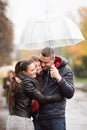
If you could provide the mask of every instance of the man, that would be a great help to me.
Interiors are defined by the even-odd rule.
[[[62,96],[64,96],[64,100],[60,102],[49,104],[48,104],[41,106],[38,114],[34,120],[35,130],[66,130],[65,110],[66,102],[66,98],[68,98],[69,99],[73,97],[74,93],[73,76],[72,70],[70,68],[67,64],[69,62],[65,59],[60,57],[55,57],[54,52],[55,51],[51,48],[47,47],[41,51],[40,58],[43,71],[43,89],[40,91],[45,95],[49,95],[59,93],[61,93]]]

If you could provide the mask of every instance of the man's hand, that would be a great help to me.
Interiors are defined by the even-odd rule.
[[[50,73],[52,77],[53,77],[58,81],[56,82],[60,82],[62,79],[61,75],[60,75],[58,70],[53,64],[50,69]]]

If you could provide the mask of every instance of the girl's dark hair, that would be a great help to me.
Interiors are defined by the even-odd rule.
[[[28,64],[29,65],[33,62],[30,60],[26,61],[28,60],[25,61],[21,61],[17,62],[16,66],[15,67],[15,76],[12,80],[11,83],[11,85],[9,89],[8,98],[9,107],[12,108],[10,107],[15,107],[15,97],[16,89],[18,85],[18,84],[15,79],[15,77],[16,77],[20,76],[18,75],[22,73],[22,71],[27,71]]]
[[[15,75],[17,76],[21,73],[23,72],[21,71],[27,71],[28,64],[29,65],[34,61],[30,60],[27,61],[28,60],[26,60],[24,61],[20,61],[16,64],[15,69]]]
[[[21,72],[20,68],[20,64],[24,61],[21,61],[17,62],[17,63],[15,67],[15,76],[19,76],[17,75]]]

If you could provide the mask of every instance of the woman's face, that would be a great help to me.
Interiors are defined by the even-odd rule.
[[[23,71],[24,73],[25,74],[31,77],[35,78],[36,76],[36,69],[34,63],[31,63],[29,66],[28,64],[27,71]]]

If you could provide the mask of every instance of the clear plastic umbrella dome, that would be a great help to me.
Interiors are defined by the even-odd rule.
[[[83,40],[84,40],[83,35],[82,35],[80,30],[76,24],[77,23],[75,23],[69,18],[65,16],[59,17],[61,16],[51,15],[45,15],[47,16],[42,17],[44,16],[32,18],[28,23],[25,29],[25,31],[23,31],[21,38],[20,45],[20,49],[25,49],[30,50],[41,49],[45,47],[55,47],[53,48],[59,47],[73,45],[78,43]]]

